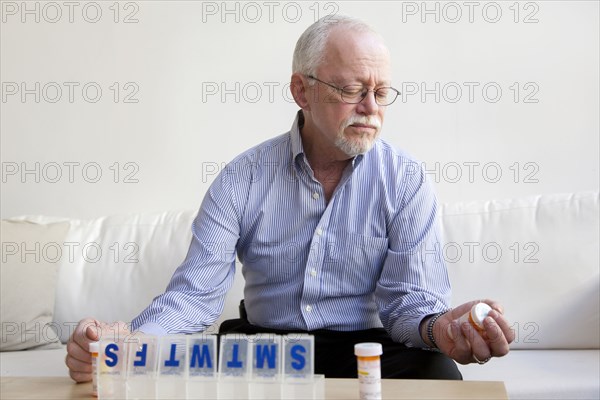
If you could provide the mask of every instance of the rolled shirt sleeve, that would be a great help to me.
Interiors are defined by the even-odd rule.
[[[448,309],[450,303],[451,289],[446,266],[441,251],[442,243],[440,235],[436,199],[432,189],[421,168],[409,163],[405,167],[403,182],[404,189],[401,193],[400,206],[396,216],[390,225],[389,236],[389,247],[375,293],[382,323],[393,339],[412,347],[427,347],[421,337],[419,327],[423,318],[430,314]]]

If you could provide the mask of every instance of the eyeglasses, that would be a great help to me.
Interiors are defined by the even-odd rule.
[[[335,86],[329,83],[323,81],[311,75],[307,75],[307,77],[330,87],[334,89],[340,93],[343,102],[351,104],[358,104],[364,99],[369,91],[373,91],[376,103],[381,106],[386,106],[392,104],[400,93],[398,90],[392,87],[380,87],[376,89],[369,89],[361,85],[348,85],[341,88]]]

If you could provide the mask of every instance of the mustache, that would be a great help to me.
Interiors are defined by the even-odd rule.
[[[363,124],[377,129],[381,129],[381,123],[380,119],[376,116],[369,116],[353,115],[347,119],[344,123],[344,128],[354,124]]]

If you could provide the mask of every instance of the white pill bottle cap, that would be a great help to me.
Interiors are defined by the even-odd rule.
[[[95,342],[93,342],[89,343],[89,352],[94,353],[98,353],[99,351],[99,342],[97,341]]]
[[[369,357],[378,356],[382,355],[382,345],[379,343],[365,342],[367,343],[361,343],[355,344],[354,349],[355,355],[359,357]]]
[[[461,318],[459,321],[460,323],[467,322],[472,321],[472,323],[476,325],[479,329],[483,329],[483,320],[487,317],[489,313],[492,309],[488,304],[481,302],[474,305],[471,309],[469,313],[465,314],[465,318]]]

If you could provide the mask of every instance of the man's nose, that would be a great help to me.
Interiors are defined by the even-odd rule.
[[[365,96],[362,100],[357,106],[357,112],[364,115],[376,115],[380,106],[377,103],[375,99],[375,94],[373,90],[369,90]]]

